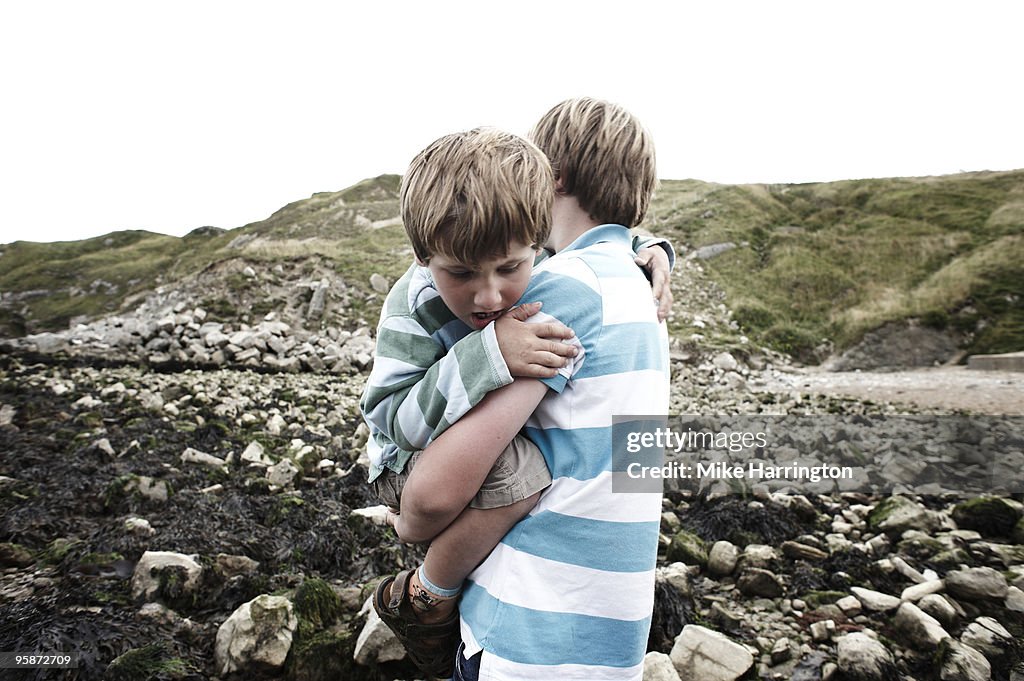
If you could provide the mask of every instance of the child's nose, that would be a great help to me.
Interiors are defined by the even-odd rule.
[[[481,287],[477,292],[474,301],[476,305],[484,311],[492,311],[499,307],[501,302],[501,296],[499,288],[492,284],[488,284]]]

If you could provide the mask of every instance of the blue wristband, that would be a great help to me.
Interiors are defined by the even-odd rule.
[[[451,598],[457,596],[461,591],[461,585],[455,588],[447,589],[440,587],[432,583],[427,577],[423,565],[418,568],[417,574],[422,585],[425,589],[433,594],[443,598]]]

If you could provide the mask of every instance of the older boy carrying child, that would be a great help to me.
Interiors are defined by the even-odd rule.
[[[544,301],[544,311],[574,329],[579,352],[554,378],[520,379],[489,394],[430,444],[404,488],[396,529],[404,540],[428,536],[457,518],[499,452],[526,422],[526,433],[542,453],[554,480],[528,515],[517,523],[469,578],[460,603],[463,646],[455,670],[455,679],[539,680],[562,679],[640,680],[651,617],[661,494],[615,494],[611,489],[613,414],[665,414],[668,407],[667,337],[642,276],[633,264],[628,228],[642,221],[656,180],[653,143],[638,121],[621,107],[591,99],[564,101],[541,119],[531,136],[552,161],[557,181],[550,242],[558,253],[538,266],[523,299]]]
[[[522,296],[530,277],[534,258],[549,234],[553,179],[546,157],[525,140],[494,130],[481,129],[442,138],[416,156],[402,184],[402,214],[418,261],[388,294],[379,326],[377,359],[362,402],[370,429],[371,482],[385,503],[397,508],[404,484],[426,445],[492,390],[512,382],[513,376],[553,376],[577,348],[556,341],[572,338],[572,331],[554,321],[526,325],[501,316]],[[434,538],[423,567],[384,581],[375,598],[375,607],[409,647],[410,657],[427,673],[443,675],[450,670],[459,634],[454,600],[466,575],[484,558],[508,529],[528,512],[551,479],[543,458],[531,441],[519,435],[501,454],[481,484],[466,497],[470,507]],[[663,261],[657,275],[667,275],[667,261],[661,248],[646,257]],[[516,311],[519,321],[537,310],[535,304]]]

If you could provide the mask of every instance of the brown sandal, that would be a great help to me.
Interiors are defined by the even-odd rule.
[[[373,598],[373,606],[379,617],[393,632],[406,649],[409,659],[425,674],[432,677],[448,679],[452,676],[455,657],[461,638],[459,612],[455,610],[450,618],[442,622],[427,624],[419,622],[408,596],[408,582],[414,570],[405,570],[394,576],[387,577],[376,587]],[[385,603],[385,593],[390,583],[390,595]]]

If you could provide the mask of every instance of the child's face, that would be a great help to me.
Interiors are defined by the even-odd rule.
[[[534,260],[539,250],[513,240],[505,255],[473,263],[463,263],[443,255],[433,255],[427,264],[442,300],[453,313],[473,329],[481,329],[517,302],[529,284]]]

